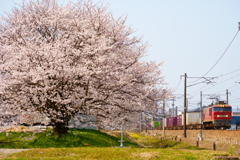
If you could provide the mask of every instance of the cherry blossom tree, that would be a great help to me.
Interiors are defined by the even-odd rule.
[[[148,46],[148,43],[142,43],[142,39],[133,35],[134,30],[125,25],[126,17],[121,17],[115,20],[112,15],[108,10],[108,6],[101,3],[94,4],[90,1],[79,1],[76,3],[70,2],[66,5],[60,5],[54,0],[31,0],[17,5],[12,11],[1,18],[0,27],[0,69],[2,77],[1,80],[1,105],[0,110],[2,115],[15,115],[21,112],[35,112],[44,115],[49,118],[55,134],[59,136],[66,133],[69,120],[77,114],[83,114],[95,116],[99,127],[103,128],[114,123],[136,121],[142,112],[147,112],[151,113],[156,112],[157,102],[170,95],[170,91],[164,85],[164,79],[159,68],[163,63],[147,62],[142,60]],[[162,90],[165,89],[164,95]]]

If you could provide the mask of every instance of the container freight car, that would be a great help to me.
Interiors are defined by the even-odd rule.
[[[174,130],[181,129],[182,123],[182,115],[179,115],[175,117],[169,117],[165,118],[165,123],[166,121],[165,125],[165,129],[170,130]]]
[[[190,112],[186,113],[186,124],[187,129],[194,129],[201,128],[200,121],[200,112]],[[184,119],[184,114],[180,114],[182,115],[179,115],[175,117],[170,117],[166,118],[166,120],[167,122],[171,122],[173,123],[166,123],[166,127],[165,128],[169,130],[179,130],[183,129]]]
[[[186,121],[187,129],[200,129],[201,127],[201,125],[200,118],[201,120],[200,116],[201,116],[200,112],[190,112],[186,113]],[[182,121],[183,123],[185,122],[183,121]]]
[[[240,116],[232,116],[232,119],[231,130],[240,130]]]
[[[165,119],[166,121],[166,125],[169,127],[173,127],[174,126],[176,119],[175,121],[176,117],[169,117]]]

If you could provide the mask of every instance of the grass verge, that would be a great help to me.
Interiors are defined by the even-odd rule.
[[[95,130],[83,130],[71,129],[68,134],[62,136],[61,138],[57,138],[56,136],[52,135],[52,131],[38,133],[10,132],[7,137],[5,132],[1,133],[0,134],[0,148],[23,148],[21,149],[28,148],[59,148],[80,147],[107,147],[118,146],[121,144],[117,141],[120,140],[120,137],[115,137],[105,133]],[[133,147],[137,147],[139,146],[135,143],[134,143],[127,139],[124,139],[125,141],[124,145]]]
[[[138,160],[160,160],[158,159],[165,160],[210,160],[215,154],[221,155],[221,152],[212,151],[206,150],[196,150],[174,149],[167,149],[145,148],[114,148],[106,147],[108,148],[90,147],[82,147],[78,148],[58,148],[38,149],[34,149],[9,155],[8,157],[5,157],[5,159],[19,159],[23,160],[40,159],[56,160],[61,159],[76,160],[74,159],[89,160],[133,160],[131,159]]]
[[[29,150],[11,154],[0,154],[0,159],[16,159],[20,160],[43,159],[53,160],[64,159],[72,160],[76,159],[87,160],[125,160],[139,160],[153,160],[157,159],[166,160],[211,160],[215,155],[225,156],[230,155],[226,152],[218,151],[213,151],[202,148],[193,147],[186,143],[167,139],[161,140],[160,137],[154,137],[144,136],[143,134],[135,133],[128,133],[128,139],[125,138],[124,146],[131,146],[131,148],[114,148],[114,146],[119,146],[120,135],[116,134],[112,136],[106,133],[94,130],[80,130],[75,129],[69,130],[69,134],[64,135],[59,139],[52,135],[51,131],[39,133],[11,133],[6,136],[6,133],[0,133],[0,148],[32,148]],[[129,139],[136,140],[145,147],[139,149],[137,144],[129,140]]]

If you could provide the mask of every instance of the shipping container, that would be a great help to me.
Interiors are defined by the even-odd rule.
[[[190,112],[186,113],[186,125],[191,125],[200,124],[200,112]]]
[[[167,117],[166,120],[166,127],[172,127],[173,126],[174,118],[175,117]]]
[[[155,121],[154,124],[154,128],[159,128],[160,126],[160,122],[159,121]]]
[[[201,128],[200,121],[200,112],[190,112],[186,113],[186,123],[187,129],[197,129]],[[179,121],[180,120],[182,120],[182,127],[184,124],[184,114],[182,114],[181,117],[181,119],[179,117]]]
[[[182,120],[182,115],[179,115],[175,118],[177,118],[177,126],[182,126],[183,125]]]
[[[234,130],[239,130],[240,128],[240,116],[232,116],[232,121],[231,128],[229,129]]]
[[[173,126],[177,126],[177,117],[173,117]]]

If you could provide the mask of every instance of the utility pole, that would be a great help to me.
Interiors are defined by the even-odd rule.
[[[142,131],[142,125],[143,121],[142,123],[143,119],[142,121],[143,117],[142,119],[143,114],[142,116],[143,112],[141,112],[140,119],[140,134]]]
[[[163,100],[163,104],[162,117],[163,117],[162,122],[163,136],[165,136],[165,119],[166,115],[165,110],[165,90],[163,90],[163,98],[162,96]]]
[[[208,83],[206,84],[212,83],[214,83],[210,81],[215,78],[217,77],[187,77],[187,75],[185,72],[184,79],[184,123],[183,121],[184,125],[183,123],[184,127],[183,126],[184,130],[184,138],[185,138],[187,137],[186,132],[186,127],[187,129],[186,124],[186,114],[187,104],[187,100],[186,95],[187,97],[187,90],[186,92],[187,87],[189,87],[197,84],[204,83]],[[202,78],[206,80],[204,81],[203,81],[187,86],[187,78],[196,78],[200,79]]]
[[[199,141],[203,140],[202,139],[202,90],[200,93],[200,128]]]
[[[145,114],[144,118],[145,120],[145,132],[147,132],[147,118]]]
[[[176,115],[174,114],[175,108],[174,110],[175,106],[174,108],[174,102],[175,100],[173,96],[173,99],[172,108],[173,106],[172,111],[172,116]]]
[[[176,108],[175,116],[177,116],[178,112],[178,107],[176,105],[175,110]]]
[[[228,105],[228,89],[226,89],[226,102]]]
[[[163,136],[165,136],[165,127],[164,129],[165,125],[164,127],[165,123],[165,116],[166,118],[165,111],[165,99],[163,99],[163,125],[162,123],[163,131]]]
[[[186,132],[186,100],[187,102],[186,97],[187,93],[186,92],[187,84],[186,86],[187,82],[187,75],[185,72],[184,79],[184,138],[186,138],[187,137]]]
[[[165,99],[163,99],[163,125],[162,123],[163,131],[163,136],[165,136],[165,127],[164,129],[165,125],[164,127],[165,123]]]

